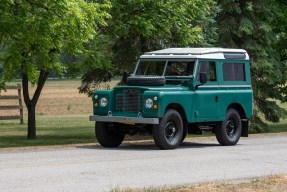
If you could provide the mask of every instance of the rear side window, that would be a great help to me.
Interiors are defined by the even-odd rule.
[[[223,80],[226,81],[245,81],[245,74],[244,63],[223,63]]]

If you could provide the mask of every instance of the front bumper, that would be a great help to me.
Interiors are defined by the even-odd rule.
[[[147,124],[159,124],[159,118],[152,118],[134,117],[116,116],[102,116],[94,115],[89,117],[90,121],[108,122],[128,123],[132,123]]]

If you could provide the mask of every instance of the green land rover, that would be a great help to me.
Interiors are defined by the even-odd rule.
[[[93,111],[94,115],[90,116],[90,121],[96,121],[95,130],[97,139],[102,146],[107,147],[118,147],[122,142],[126,134],[133,135],[139,133],[152,134],[155,144],[161,149],[173,149],[180,145],[188,134],[202,134],[202,132],[209,131],[214,132],[218,141],[221,145],[235,145],[241,136],[248,137],[248,120],[252,115],[252,108],[253,94],[251,85],[249,56],[245,50],[239,49],[211,48],[170,48],[146,53],[140,56],[136,65],[134,72],[128,77],[124,78],[125,85],[116,87],[111,90],[97,90],[93,95]]]

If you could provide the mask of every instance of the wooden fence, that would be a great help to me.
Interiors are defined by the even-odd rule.
[[[20,114],[21,115],[0,116],[0,120],[9,120],[20,119],[20,123],[23,124],[23,108],[22,101],[21,90],[21,86],[19,85],[15,86],[6,86],[5,89],[8,90],[18,90],[18,95],[5,95],[1,96],[0,94],[0,100],[18,100],[18,105],[12,105],[0,106],[0,110],[19,110]]]

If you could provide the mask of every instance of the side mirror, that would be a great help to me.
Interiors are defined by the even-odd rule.
[[[122,80],[124,84],[127,84],[127,80],[128,76],[129,76],[127,72],[125,71],[123,74]]]
[[[206,72],[202,72],[198,75],[200,75],[200,82],[201,84],[205,84],[207,81],[207,76]]]

